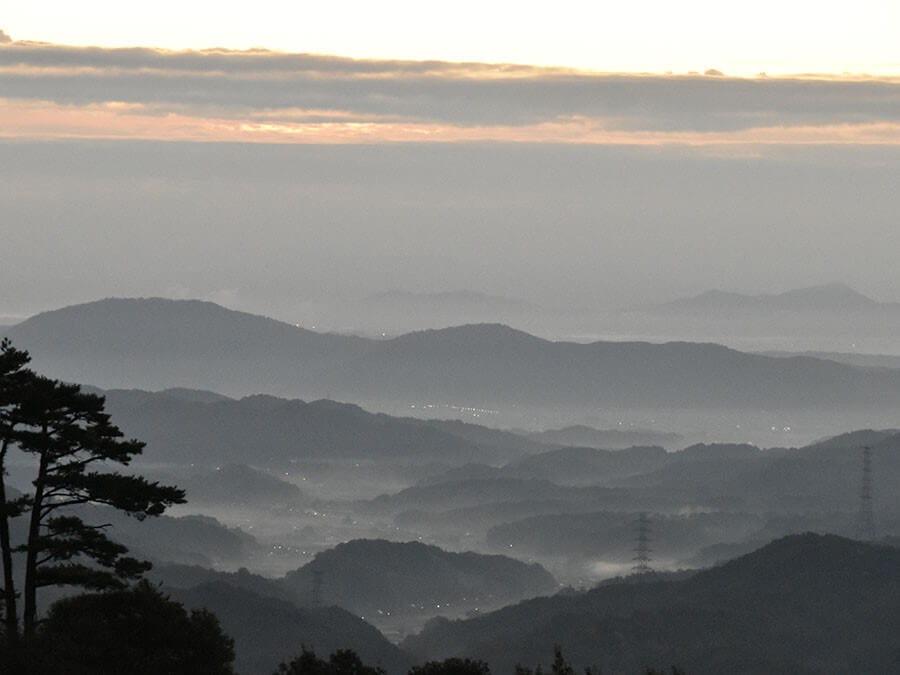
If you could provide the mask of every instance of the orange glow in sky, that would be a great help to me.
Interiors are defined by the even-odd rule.
[[[705,147],[742,147],[787,144],[828,145],[900,145],[900,123],[839,124],[808,126],[750,128],[736,131],[625,131],[606,128],[602,120],[581,117],[529,125],[458,126],[434,123],[336,121],[332,122],[297,123],[251,118],[244,119],[201,117],[178,114],[154,115],[139,106],[113,103],[76,106],[37,101],[27,102],[0,99],[0,138],[89,138],[280,143],[464,142],[488,141],[505,142],[602,144],[655,146],[670,145]]]
[[[739,13],[724,14],[720,3],[703,0],[612,4],[562,1],[549,5],[461,0],[449,6],[418,2],[315,4],[258,0],[249,8],[200,0],[188,3],[160,0],[137,13],[133,4],[88,0],[80,3],[20,2],[0,18],[0,138],[113,138],[294,143],[503,142],[763,147],[778,144],[900,144],[900,42],[893,32],[900,23],[900,2],[861,0],[853,5],[761,0]]]

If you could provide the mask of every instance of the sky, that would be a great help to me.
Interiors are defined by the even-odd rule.
[[[900,48],[891,30],[900,17],[897,3],[755,3],[724,15],[721,3],[558,3],[543,5],[520,3],[259,3],[250,12],[234,3],[158,3],[139,13],[125,3],[18,3],[0,13],[0,293],[0,322],[61,305],[115,295],[206,297],[236,308],[300,320],[321,303],[340,303],[392,288],[432,292],[468,289],[561,307],[621,306],[688,295],[713,288],[764,293],[829,282],[845,282],[881,300],[900,300],[900,274],[892,258],[900,243],[896,218],[900,180]]]
[[[844,72],[897,75],[900,61],[896,46],[896,26],[900,24],[900,6],[891,0],[817,0],[769,0],[724,4],[715,0],[619,2],[558,0],[554,3],[460,0],[450,3],[411,0],[319,2],[258,0],[251,5],[200,0],[160,0],[138,11],[133,4],[103,0],[83,0],[79,3],[34,1],[7,4],[0,19],[6,32],[16,38],[75,45],[120,46],[153,46],[171,49],[254,48],[366,58],[519,63],[548,66],[562,66],[606,72],[702,72],[712,67],[732,75]]]

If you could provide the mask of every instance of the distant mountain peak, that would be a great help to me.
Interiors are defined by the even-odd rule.
[[[212,317],[239,317],[278,324],[283,322],[263,316],[230,309],[210,301],[195,299],[175,299],[155,297],[109,297],[94,301],[69,305],[58,309],[37,313],[18,326],[22,326],[39,321],[66,320],[93,321],[112,318],[132,320],[137,317],[148,323],[163,318],[169,320],[187,320],[198,321]]]
[[[886,306],[842,283],[831,283],[788,290],[780,293],[760,294],[750,294],[712,289],[691,297],[676,300],[652,306],[650,309],[669,311],[675,310],[700,311],[841,311],[867,309]]]
[[[394,338],[394,342],[407,342],[429,340],[447,340],[464,342],[486,340],[514,340],[541,343],[548,341],[502,323],[470,323],[446,328],[432,329],[411,332]]]
[[[157,392],[183,401],[201,403],[211,403],[229,401],[234,400],[229,397],[209,390],[194,389],[183,387],[170,387]]]
[[[849,286],[841,283],[833,283],[822,285],[814,286],[791,290],[772,296],[783,299],[796,299],[810,301],[817,301],[851,303],[866,305],[875,305],[879,303]]]

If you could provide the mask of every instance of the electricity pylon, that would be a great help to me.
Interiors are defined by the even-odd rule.
[[[635,556],[633,559],[634,563],[632,571],[637,574],[644,574],[652,571],[650,564],[651,560],[650,535],[650,529],[648,516],[646,512],[641,512],[635,526],[635,546],[634,550]]]

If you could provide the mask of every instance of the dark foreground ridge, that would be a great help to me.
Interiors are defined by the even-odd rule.
[[[675,663],[689,673],[894,673],[900,671],[900,645],[896,638],[896,626],[900,624],[900,550],[828,535],[802,534],[779,539],[754,552],[681,581],[648,579],[641,583],[614,583],[581,593],[529,600],[481,617],[462,621],[433,620],[424,631],[401,644],[418,661],[463,656],[487,661],[495,673],[511,672],[516,664],[544,663],[557,643],[576,667],[597,666],[601,672],[641,672],[646,666],[665,667]]]
[[[313,647],[320,653],[328,653],[343,648],[353,648],[366,663],[380,666],[390,673],[405,673],[411,663],[400,649],[393,645],[375,628],[347,610],[336,607],[299,607],[290,602],[260,595],[223,582],[211,582],[185,590],[173,590],[173,596],[190,608],[205,607],[214,613],[221,623],[223,630],[235,640],[235,672],[262,675],[272,672],[279,661],[297,654],[303,645]]]

